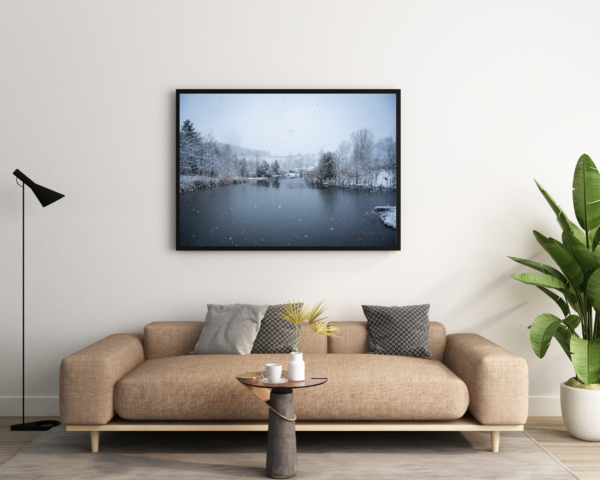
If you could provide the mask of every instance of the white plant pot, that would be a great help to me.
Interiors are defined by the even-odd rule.
[[[305,377],[305,363],[303,360],[303,353],[290,353],[290,360],[288,364],[288,379],[291,381],[304,381]]]
[[[579,439],[589,441],[600,441],[600,390],[588,390],[569,387],[562,383],[560,392],[562,416],[566,427],[570,434]]]

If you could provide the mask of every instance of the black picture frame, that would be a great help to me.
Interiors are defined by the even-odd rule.
[[[401,89],[396,89],[176,89],[176,119],[175,123],[176,137],[175,149],[176,153],[176,170],[175,183],[176,205],[176,251],[183,251],[401,251],[401,245],[401,118]],[[180,190],[180,131],[181,127],[180,110],[180,99],[182,94],[318,94],[396,94],[396,202],[396,216],[395,245],[391,246],[258,246],[190,246],[181,244],[181,239]]]

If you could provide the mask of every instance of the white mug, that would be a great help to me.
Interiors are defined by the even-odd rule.
[[[281,379],[282,371],[282,364],[272,363],[268,364],[261,369],[261,374],[262,378],[267,378],[270,383],[277,383]],[[263,372],[266,368],[267,377],[264,376]]]

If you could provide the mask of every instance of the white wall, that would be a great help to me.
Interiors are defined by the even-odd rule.
[[[60,359],[112,333],[139,332],[152,320],[203,320],[207,303],[279,303],[295,295],[307,301],[327,300],[333,320],[363,320],[360,303],[389,305],[431,303],[431,319],[443,322],[449,332],[477,332],[528,359],[534,414],[555,408],[559,384],[573,372],[556,344],[543,361],[536,358],[529,347],[527,326],[538,313],[558,310],[536,290],[509,279],[510,274],[523,270],[506,258],[507,254],[540,260],[546,258],[530,233],[534,229],[557,236],[559,229],[532,179],[537,178],[568,212],[572,212],[570,189],[575,161],[584,151],[600,162],[600,3],[591,1],[305,1],[301,2],[263,1],[0,1],[0,232],[0,397],[19,397],[21,386],[21,193],[11,173],[17,167],[42,184],[66,194],[66,198],[44,210],[27,191],[27,396],[57,396]],[[176,88],[402,88],[402,252],[175,252],[174,125]],[[19,413],[17,400],[1,399],[0,414]]]

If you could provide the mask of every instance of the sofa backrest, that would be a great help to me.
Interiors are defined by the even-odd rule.
[[[369,353],[369,348],[366,321],[345,321],[341,322],[331,322],[340,328],[340,335],[337,337],[328,337],[328,353]],[[444,325],[437,322],[429,322],[429,334],[430,338],[429,347],[429,351],[436,356],[431,359],[440,360],[443,364],[446,342],[446,334]]]
[[[204,325],[204,321],[173,321],[171,322],[155,322],[145,326],[144,339],[145,360],[175,356],[186,355],[193,351]],[[345,321],[341,322],[331,322],[340,328],[340,335],[336,337],[327,337],[323,335],[317,335],[306,348],[305,353],[369,353],[369,348],[367,334],[367,321]],[[429,351],[435,355],[434,359],[443,362],[446,343],[446,336],[445,327],[439,322],[430,322],[429,331],[430,338]],[[305,322],[302,326],[302,335],[306,332],[307,326]]]
[[[196,344],[199,338],[205,321],[172,321],[170,322],[153,322],[145,327],[144,338],[144,351],[146,360],[175,356],[186,355],[193,351]],[[304,353],[327,353],[328,345],[326,336],[322,335],[317,335],[310,343]],[[303,323],[301,333],[302,336],[306,331],[307,325]]]
[[[205,322],[189,321],[172,321],[170,322],[153,322],[145,327],[144,336],[144,351],[146,360],[175,356],[186,355],[193,351],[200,335]]]

